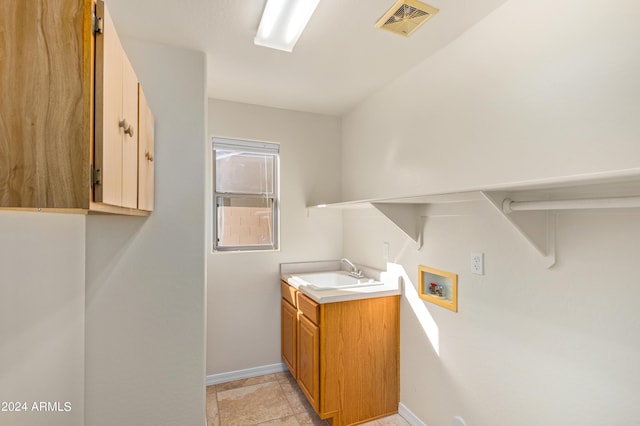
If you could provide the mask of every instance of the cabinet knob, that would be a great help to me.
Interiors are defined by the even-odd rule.
[[[148,150],[146,151],[145,152],[145,157],[149,162],[153,162],[154,158],[153,155],[150,154]]]
[[[135,136],[134,135],[134,129],[132,125],[125,119],[123,119],[123,120],[119,122],[119,127],[124,129],[124,133],[129,135],[131,137]]]

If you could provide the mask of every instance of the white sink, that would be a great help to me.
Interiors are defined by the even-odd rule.
[[[362,278],[356,278],[343,271],[334,271],[328,272],[309,273],[293,275],[287,279],[288,283],[296,287],[306,286],[316,290],[330,290],[369,286],[381,285],[384,283],[366,277]]]

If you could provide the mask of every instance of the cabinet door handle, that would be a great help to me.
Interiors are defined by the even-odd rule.
[[[134,134],[134,129],[132,125],[130,125],[125,129],[125,133],[129,135],[129,136],[133,138]]]
[[[146,151],[145,152],[145,157],[149,162],[153,162],[154,158],[153,155],[150,154],[148,150]]]
[[[131,137],[135,136],[134,135],[134,129],[132,125],[125,119],[123,119],[123,120],[119,122],[119,127],[123,128],[124,129],[124,133],[127,134]]]

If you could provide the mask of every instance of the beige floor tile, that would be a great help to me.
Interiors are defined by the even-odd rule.
[[[410,426],[410,424],[403,418],[400,415],[397,414],[390,416],[379,419],[369,422],[363,424],[360,426]]]
[[[237,388],[249,386],[264,383],[273,382],[277,381],[276,374],[269,374],[267,375],[260,376],[244,379],[237,380],[231,382],[223,383],[216,385],[216,391],[219,392]]]
[[[293,383],[285,382],[280,382],[280,385],[286,398],[290,405],[294,413],[299,413],[308,412],[311,407],[308,402],[306,398],[300,389],[297,384]]]
[[[328,426],[328,423],[325,421],[320,419],[316,413],[312,410],[311,412],[301,413],[295,414],[299,424],[304,426],[308,425],[321,426]]]
[[[220,423],[221,426],[245,426],[287,417],[294,414],[278,382],[273,381],[222,391],[218,390],[217,394]]]
[[[327,422],[321,420],[313,410],[290,373],[286,371],[207,387],[207,426],[248,426],[252,425],[269,426],[296,426],[305,425],[327,426]],[[366,423],[362,426],[410,426],[407,422],[398,414]]]
[[[279,373],[278,380],[289,403],[298,420],[301,425],[327,425],[327,422],[321,420],[314,411],[294,379],[288,371],[283,373]]]
[[[217,394],[214,386],[207,387],[206,404],[206,414],[207,418],[208,426],[219,426],[219,415],[217,401]]]
[[[257,426],[300,426],[295,416],[288,416],[288,417],[277,419],[271,420],[263,423],[259,423],[259,425]]]
[[[327,426],[328,424],[327,422],[322,420],[312,411],[311,413],[307,412],[301,413],[296,414],[296,417],[300,425],[307,426],[305,425],[323,426]]]
[[[276,373],[275,374],[277,381],[282,383],[283,382],[288,382],[293,383],[297,382],[295,380],[288,370],[287,371]]]

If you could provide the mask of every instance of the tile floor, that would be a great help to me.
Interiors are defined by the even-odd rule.
[[[325,421],[319,419],[301,392],[292,376],[287,372],[283,372],[214,385],[207,387],[207,426],[251,426],[255,425],[276,426],[327,425]],[[376,420],[365,424],[367,426],[410,426],[403,418],[397,415]]]

